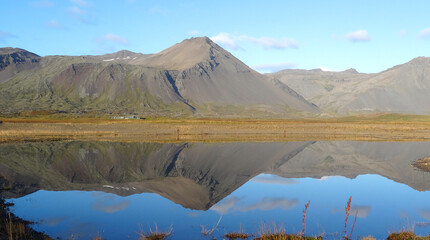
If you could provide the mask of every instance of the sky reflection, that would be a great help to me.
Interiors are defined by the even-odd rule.
[[[16,204],[13,210],[21,217],[38,222],[37,229],[56,237],[67,238],[78,235],[84,239],[98,235],[111,237],[112,239],[129,237],[136,240],[138,231],[147,231],[151,228],[167,229],[172,224],[175,238],[181,239],[186,236],[195,239],[200,239],[200,225],[211,227],[223,216],[216,234],[221,235],[228,231],[234,231],[243,228],[246,232],[257,233],[262,224],[282,224],[289,233],[297,233],[301,231],[302,210],[306,202],[310,201],[307,219],[307,234],[312,235],[325,234],[326,238],[336,238],[338,232],[342,232],[345,215],[344,208],[349,197],[352,196],[352,204],[350,221],[352,225],[353,217],[357,212],[357,221],[354,231],[354,238],[371,235],[377,238],[385,238],[389,232],[400,230],[413,224],[417,234],[428,234],[430,227],[428,223],[430,219],[429,191],[419,192],[407,186],[377,175],[361,175],[354,179],[342,177],[324,178],[324,180],[310,178],[292,179],[283,179],[273,175],[262,174],[240,187],[229,196],[213,206],[207,211],[187,209],[153,193],[145,193],[122,197],[110,193],[77,191],[40,191],[12,201]],[[281,182],[289,184],[277,184]]]

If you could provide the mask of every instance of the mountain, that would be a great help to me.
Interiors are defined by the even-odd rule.
[[[12,113],[40,110],[69,112],[74,113],[93,112],[103,114],[125,114],[178,116],[183,115],[210,116],[290,116],[297,113],[318,114],[320,110],[282,83],[275,83],[268,78],[254,71],[206,37],[188,39],[156,54],[148,55],[124,51],[98,56],[50,56],[37,58],[37,65],[7,74],[0,79],[0,113]],[[18,53],[18,51],[2,49],[2,57]],[[13,69],[20,67],[19,63],[10,63]]]
[[[293,89],[305,98],[312,102],[317,100],[322,97],[330,94],[331,91],[350,82],[354,82],[358,83],[365,79],[369,78],[371,74],[358,73],[355,69],[350,69],[340,72],[336,72],[324,71],[320,69],[307,70],[295,69],[288,69],[273,73],[265,74],[272,78],[277,79]]]
[[[327,112],[342,114],[373,113],[383,112],[411,114],[430,114],[430,95],[430,58],[418,57],[407,63],[399,65],[376,74],[364,74],[354,71],[332,72],[297,70],[286,70],[267,75],[270,77],[279,79],[308,100]]]
[[[205,144],[199,143],[187,144],[128,143],[89,142],[48,142],[40,143],[0,144],[0,150],[2,154],[0,158],[0,188],[9,190],[1,194],[10,197],[17,197],[29,194],[40,189],[60,191],[61,190],[95,190],[109,192],[124,196],[145,192],[153,192],[185,207],[195,209],[206,210],[227,196],[239,187],[260,173],[276,168],[290,159],[311,143],[307,142],[267,143],[239,143]]]
[[[29,70],[33,68],[37,67],[40,60],[40,56],[22,49],[16,48],[0,48],[0,83],[7,80],[16,74],[22,71]]]
[[[328,176],[344,176],[350,178],[354,178],[359,175],[368,174],[376,174],[406,185],[418,191],[430,191],[430,173],[422,171],[412,166],[412,163],[417,160],[430,155],[430,142],[356,142],[340,141],[338,142],[316,142],[308,146],[302,151],[296,155],[283,165],[269,173],[288,178],[301,178],[305,177],[320,178]]]
[[[419,57],[414,59],[407,63],[399,65],[370,77],[359,83],[345,85],[343,88],[335,89],[332,93],[321,98],[318,103],[326,108],[335,110],[340,113],[359,112],[389,112],[413,114],[430,114],[430,105],[426,104],[430,101],[430,66],[430,58]]]
[[[75,190],[102,191],[124,196],[146,192],[156,193],[184,207],[195,209],[206,210],[227,196],[254,177],[263,173],[290,178],[341,176],[352,178],[362,174],[377,174],[406,185],[420,191],[430,191],[430,173],[421,171],[410,165],[413,161],[430,155],[430,142],[295,142],[275,143],[219,143],[215,144],[195,143],[184,143],[180,144],[100,142],[47,142],[0,144],[0,188],[9,190],[1,192],[5,197],[18,197],[32,193],[40,189],[58,191]]]
[[[253,70],[209,39],[205,37],[186,40],[148,58],[142,60],[140,63],[146,66],[165,68],[172,70],[172,77],[180,95],[192,102],[198,104],[213,103],[234,105],[238,104],[243,105],[277,105],[288,106],[293,109],[303,110],[315,113],[317,113],[318,109],[296,95],[278,88],[266,78]]]
[[[99,60],[105,61],[106,62],[125,63],[129,63],[132,61],[134,61],[146,58],[152,55],[153,54],[147,54],[137,53],[126,50],[122,50],[120,51],[108,54],[100,55],[90,55],[86,57],[93,58]]]

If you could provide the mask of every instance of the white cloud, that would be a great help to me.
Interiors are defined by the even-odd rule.
[[[421,222],[417,222],[416,221],[415,226],[424,228],[430,226],[430,222],[427,222],[423,221]]]
[[[238,201],[240,201],[240,199],[236,197],[230,197],[225,200],[221,202],[216,204],[210,208],[212,210],[217,212],[221,215],[225,215],[226,214],[233,209]]]
[[[289,209],[295,207],[299,201],[297,199],[275,198],[263,198],[257,203],[246,206],[238,206],[238,202],[242,199],[235,197],[231,197],[211,207],[210,209],[215,211],[222,215],[224,215],[230,212],[237,211],[245,212],[255,210],[265,210],[278,209],[276,208],[283,209]]]
[[[356,31],[347,33],[345,36],[346,39],[352,42],[361,42],[370,41],[370,37],[367,31],[365,30],[358,30]]]
[[[403,37],[408,35],[408,33],[406,29],[401,29],[399,32],[399,36]]]
[[[242,41],[247,41],[256,44],[265,49],[279,49],[294,48],[298,48],[298,44],[293,39],[285,38],[278,39],[266,37],[263,37],[257,38],[244,35],[244,36],[239,37],[244,40]]]
[[[352,206],[350,210],[351,212],[350,211],[351,216],[355,216],[356,213],[358,218],[367,218],[371,210],[371,207],[369,206]]]
[[[279,39],[267,37],[258,37],[260,38],[244,35],[234,35],[222,32],[217,35],[210,38],[213,39],[211,40],[231,50],[244,49],[238,45],[241,44],[254,44],[266,50],[271,49],[275,49],[280,50],[290,48],[298,48],[298,44],[294,39],[286,38],[279,38]]]
[[[260,183],[271,184],[275,184],[288,185],[300,183],[296,180],[292,179],[284,178],[278,176],[272,175],[268,175],[270,176],[258,176],[252,179],[251,180],[251,181]]]
[[[360,218],[367,218],[370,213],[371,209],[371,207],[369,206],[361,206],[357,205],[355,206],[351,206],[350,212],[350,216],[354,217],[357,213],[357,217]],[[344,212],[344,209],[336,208],[334,209],[332,209],[332,213],[340,213]]]
[[[430,27],[428,28],[426,28],[420,31],[419,33],[419,37],[425,39],[430,39]]]
[[[103,41],[107,41],[119,43],[126,45],[129,44],[129,41],[125,38],[115,34],[110,33],[108,34],[107,34],[101,37],[102,42]]]
[[[66,29],[66,27],[58,22],[59,21],[53,20],[45,22],[44,23],[45,25],[51,28],[60,29]]]
[[[319,179],[317,180],[320,181],[326,181],[330,179],[332,177],[330,176],[324,176]],[[321,67],[317,67],[320,69],[324,71],[325,70],[321,69]]]
[[[332,71],[328,68],[323,66],[318,66],[318,69],[321,69],[323,71]],[[323,178],[324,178],[324,177],[323,176]],[[321,179],[322,179],[322,178],[321,177]]]
[[[190,32],[189,30],[187,34],[191,36],[199,36],[200,35],[200,31],[196,30],[190,30]]]
[[[158,6],[154,6],[149,9],[149,12],[153,14],[159,14],[165,16],[169,14],[169,9],[162,7]]]
[[[430,209],[419,209],[418,212],[421,217],[427,219],[425,220],[430,220]]]
[[[69,12],[74,15],[80,16],[87,15],[87,12],[86,11],[82,9],[77,6],[74,6],[69,8]]]
[[[215,36],[211,37],[211,40],[218,44],[222,45],[227,48],[231,50],[238,50],[239,48],[239,47],[236,42],[237,40],[237,39],[228,33],[224,33],[222,32]]]
[[[41,8],[46,7],[50,7],[54,6],[54,3],[50,1],[46,0],[42,0],[38,1],[34,1],[29,3],[31,5],[29,6]]]
[[[276,72],[281,70],[288,69],[296,68],[299,65],[296,63],[286,62],[282,62],[280,63],[272,63],[264,64],[252,65],[251,68],[259,72],[263,73],[267,73]]]
[[[88,2],[89,1],[81,0],[71,0],[71,2],[75,5],[68,8],[68,13],[74,18],[83,23],[88,24],[93,24],[97,21],[96,20],[95,16],[87,11],[89,7],[93,5]]]
[[[16,36],[8,32],[6,32],[0,31],[0,42],[7,42],[5,41],[11,38],[16,38]]]
[[[85,7],[89,5],[89,3],[83,0],[71,0],[71,2],[75,4],[80,6],[81,7]]]
[[[240,208],[239,210],[245,212],[253,210],[269,210],[278,208],[283,209],[289,209],[294,207],[297,205],[298,201],[297,199],[275,198],[263,198],[263,199],[258,202],[258,203]]]
[[[126,201],[121,202],[116,204],[108,205],[104,205],[102,200],[97,200],[97,202],[91,207],[95,210],[107,213],[113,213],[124,210],[125,209],[129,206],[130,203]]]
[[[54,218],[49,218],[41,220],[40,224],[42,225],[51,226],[49,227],[54,227],[56,226],[65,220],[66,220],[66,217],[58,217]]]

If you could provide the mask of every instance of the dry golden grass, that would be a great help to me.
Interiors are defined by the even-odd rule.
[[[224,237],[231,240],[234,239],[247,239],[251,236],[250,235],[245,233],[241,233],[231,232],[232,233],[228,233],[224,235]]]
[[[96,118],[63,119],[25,118],[19,118],[1,119],[5,121],[0,125],[0,142],[17,141],[79,140],[120,141],[167,142],[189,141],[194,142],[260,141],[299,141],[332,140],[381,141],[430,141],[430,119],[424,118],[375,118],[368,118],[314,119],[284,120],[228,119],[159,119],[137,120],[116,120]]]
[[[171,225],[167,231],[159,231],[158,228],[157,224],[155,224],[155,231],[154,231],[150,228],[149,232],[145,233],[144,233],[142,229],[138,232],[139,238],[139,240],[164,240],[170,238],[171,235],[173,230],[172,226]]]
[[[415,235],[413,232],[403,231],[405,232],[391,233],[387,238],[387,240],[430,240],[430,236],[427,236],[423,237]]]

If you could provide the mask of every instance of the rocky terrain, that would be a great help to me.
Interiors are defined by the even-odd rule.
[[[392,113],[415,114],[427,115],[430,114],[430,105],[426,103],[430,101],[430,58],[422,57],[418,57],[407,63],[399,65],[376,74],[367,74],[359,73],[353,69],[348,70],[341,72],[325,72],[321,70],[285,70],[272,74],[268,74],[269,77],[277,78],[310,101],[318,106],[324,111],[328,113],[345,115],[369,113]]]
[[[12,48],[0,48],[0,112],[5,116],[31,112],[82,114],[94,114],[116,116],[120,115],[177,117],[182,116],[215,117],[316,117],[323,113],[328,116],[385,113],[418,114],[425,115],[430,114],[429,96],[430,86],[430,59],[423,57],[416,58],[407,63],[373,74],[358,73],[354,68],[339,72],[327,72],[319,69],[309,70],[290,69],[263,75],[253,70],[231,54],[206,37],[187,39],[156,54],[148,54],[136,53],[125,50],[105,55],[69,56],[48,56],[42,57],[22,49]]]
[[[188,39],[156,54],[143,54],[124,51],[98,56],[52,56],[40,57],[25,50],[8,48],[0,49],[0,112],[12,114],[39,111],[73,113],[95,113],[109,115],[167,116],[171,117],[180,116],[295,116],[299,114],[318,114],[320,109],[280,82],[275,82],[251,69],[207,37]]]

